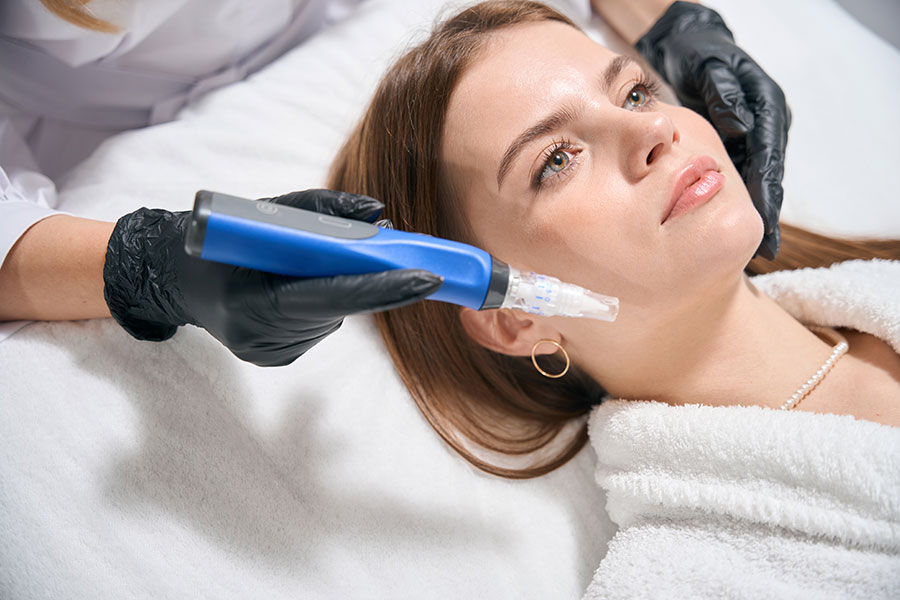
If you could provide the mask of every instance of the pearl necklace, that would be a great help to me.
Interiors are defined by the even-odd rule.
[[[832,351],[831,355],[821,366],[780,408],[782,410],[790,410],[811,393],[814,388],[820,383],[825,376],[833,367],[837,360],[847,352],[849,348],[847,341],[844,337],[832,328],[813,326],[808,326],[808,329],[822,332],[829,338],[832,343],[837,342]]]

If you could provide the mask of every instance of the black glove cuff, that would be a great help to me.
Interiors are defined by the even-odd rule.
[[[710,8],[690,2],[675,1],[645,35],[638,40],[635,47],[639,52],[659,73],[663,74],[662,68],[663,60],[662,42],[673,35],[688,32],[718,32],[733,42],[735,38],[719,14]]]
[[[175,260],[172,252],[181,252],[183,223],[185,213],[173,213],[163,210],[142,208],[119,219],[109,240],[104,267],[104,296],[113,318],[131,335],[139,340],[162,341],[172,337],[179,326],[187,322],[173,296],[177,293],[174,278]]]

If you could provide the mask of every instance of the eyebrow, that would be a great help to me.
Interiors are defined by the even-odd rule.
[[[508,147],[501,159],[497,174],[497,184],[499,189],[504,178],[523,149],[534,140],[561,127],[577,118],[580,114],[579,108],[573,104],[566,104],[521,133]],[[624,69],[632,64],[638,64],[631,57],[619,55],[604,69],[600,79],[601,94],[607,94],[612,84]]]

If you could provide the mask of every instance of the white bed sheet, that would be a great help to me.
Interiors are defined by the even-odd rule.
[[[583,593],[615,530],[604,511],[605,497],[593,482],[594,459],[587,448],[565,467],[537,481],[512,482],[481,474],[448,450],[420,416],[394,372],[368,318],[350,318],[341,330],[289,367],[265,370],[240,362],[203,332],[188,326],[164,344],[134,342],[110,320],[30,325],[0,345],[0,454],[0,596],[7,598],[165,597],[572,598]],[[116,137],[65,180],[61,192],[63,210],[110,221],[142,205],[188,210],[195,190],[206,187],[252,198],[321,185],[329,161],[362,109],[388,60],[426,29],[441,2],[371,1],[349,20],[325,32],[248,81],[217,92],[184,111],[176,122]],[[722,12],[738,39],[786,89],[794,114],[786,183],[785,219],[830,232],[899,234],[897,118],[890,99],[898,97],[899,53],[850,19],[832,2],[719,2],[710,3]],[[577,14],[587,3],[573,0]],[[813,13],[821,30],[809,25]]]

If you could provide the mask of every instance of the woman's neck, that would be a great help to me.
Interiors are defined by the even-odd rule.
[[[601,352],[594,354],[596,363],[589,357],[583,366],[617,398],[654,400],[670,404],[741,405],[757,405],[778,408],[829,358],[831,347],[743,278],[721,298],[709,298],[707,306],[692,310],[689,317],[679,316],[667,320],[663,335],[657,329],[653,335],[616,345],[615,353]]]

